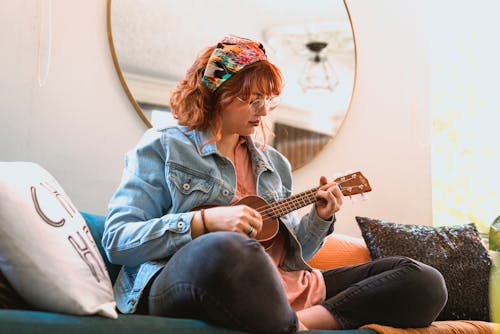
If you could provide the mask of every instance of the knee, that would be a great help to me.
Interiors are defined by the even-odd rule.
[[[430,266],[423,263],[418,263],[420,269],[418,279],[422,288],[426,293],[430,300],[434,302],[440,310],[444,307],[446,303],[448,298],[448,294],[445,281],[443,275],[435,268]]]
[[[219,258],[227,264],[231,262],[240,262],[244,259],[248,259],[249,257],[260,256],[264,254],[263,250],[259,242],[254,239],[250,238],[239,233],[231,232],[217,232],[206,234],[194,240],[197,244],[198,252],[218,261]]]
[[[229,270],[234,275],[240,274],[245,275],[250,271],[257,272],[263,268],[268,267],[270,261],[263,248],[258,241],[235,232],[216,232],[201,236],[192,241],[189,258],[194,258],[196,270],[204,273],[204,276],[210,276],[217,277],[223,274]]]
[[[442,274],[438,270],[433,267],[413,259],[403,257],[401,261],[407,266],[411,268],[411,278],[414,284],[420,288],[422,293],[426,294],[426,295],[437,303],[444,305],[447,300],[447,290],[444,278]]]
[[[401,257],[399,260],[402,265],[408,268],[408,288],[414,291],[418,298],[415,299],[417,309],[419,303],[422,309],[426,309],[429,316],[427,321],[429,325],[439,314],[446,304],[448,297],[445,281],[441,273],[433,267],[410,258]]]

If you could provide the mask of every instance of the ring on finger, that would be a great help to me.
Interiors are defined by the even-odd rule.
[[[251,224],[250,227],[247,232],[247,235],[251,235],[253,233],[254,229],[254,228]]]

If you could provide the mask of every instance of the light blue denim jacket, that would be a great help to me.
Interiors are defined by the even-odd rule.
[[[229,205],[235,193],[236,179],[235,168],[230,160],[220,155],[214,143],[204,145],[210,138],[207,133],[190,130],[185,126],[147,130],[135,149],[127,152],[121,184],[109,202],[109,213],[106,220],[102,243],[110,261],[123,266],[113,287],[118,309],[124,313],[133,313],[145,287],[154,274],[163,267],[174,253],[191,240],[190,223],[194,214],[190,209],[203,205]],[[285,227],[291,237],[286,257],[282,266],[288,270],[311,269],[304,261],[312,257],[321,246],[326,236],[332,232],[334,219],[326,221],[318,217],[314,208],[299,221],[297,213],[291,213],[281,218],[281,228]],[[262,152],[248,136],[247,142],[253,163],[257,194],[269,203],[291,196],[292,184],[290,165],[287,159],[269,145]]]

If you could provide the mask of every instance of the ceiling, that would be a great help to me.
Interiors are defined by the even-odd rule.
[[[296,67],[301,64],[311,55],[304,44],[312,40],[326,40],[329,44],[324,52],[349,68],[354,68],[354,43],[347,13],[342,0],[297,0],[279,1],[259,0],[247,1],[239,0],[230,2],[219,0],[191,0],[187,1],[161,0],[113,0],[111,6],[111,17],[113,40],[122,70],[126,72],[168,80],[177,81],[182,77],[197,53],[206,46],[214,44],[228,34],[233,34],[261,41],[265,46],[271,61],[282,67]]]

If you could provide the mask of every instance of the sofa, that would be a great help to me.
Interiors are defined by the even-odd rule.
[[[119,273],[120,267],[109,262],[101,245],[105,216],[78,211],[57,181],[44,169],[33,163],[0,163],[0,279],[0,333],[107,333],[242,333],[238,331],[215,327],[196,319],[180,319],[134,314],[117,314],[111,286]],[[353,330],[340,330],[308,331],[313,333],[352,334],[399,333],[446,334],[451,333],[490,334],[499,327],[489,321],[489,302],[487,293],[491,260],[473,225],[441,228],[401,225],[356,216],[364,239],[332,234],[309,263],[313,268],[324,269],[367,262],[374,258],[395,255],[410,256],[436,266],[443,274],[447,282],[450,297],[443,317],[426,328],[414,329],[399,329],[372,324]],[[2,303],[2,296],[13,296],[12,303]]]
[[[131,314],[119,314],[118,319],[110,319],[96,315],[82,316],[40,311],[13,309],[0,309],[0,333],[4,334],[15,333],[31,334],[40,333],[59,333],[84,334],[91,333],[95,334],[102,333],[108,334],[117,333],[122,334],[131,333],[135,334],[139,333],[150,334],[163,333],[244,333],[242,332],[212,326],[202,321],[191,319],[181,319]],[[114,282],[121,267],[110,263],[107,260],[100,242],[103,231],[105,216],[81,212],[104,259],[111,281]],[[375,334],[374,330],[368,329],[351,330],[309,331],[311,333],[359,334]]]
[[[156,334],[175,333],[243,333],[243,332],[212,326],[202,321],[191,319],[181,319],[131,314],[120,314],[116,320],[94,315],[85,316],[21,309],[0,309],[0,333],[20,333],[27,334],[50,333],[65,333],[78,334],[82,333],[105,334],[117,333],[121,334],[132,333]],[[324,268],[345,265],[349,265],[369,261],[369,253],[360,239],[343,236],[337,236],[328,240],[324,248],[309,263],[316,267]],[[81,212],[95,240],[100,241],[102,236],[105,216]],[[362,328],[354,330],[312,330],[307,333],[356,334],[371,334],[388,332],[384,326],[371,325],[370,328]],[[449,331],[449,327],[457,330],[470,323],[453,321],[445,322],[448,330],[437,327],[432,331],[421,333],[468,333],[461,331]],[[121,267],[110,263],[107,260],[100,242],[95,242],[105,261],[110,278],[114,282]],[[331,251],[335,251],[336,256],[328,256]]]

